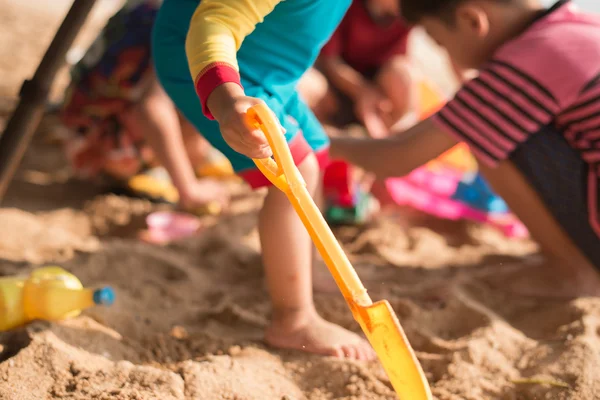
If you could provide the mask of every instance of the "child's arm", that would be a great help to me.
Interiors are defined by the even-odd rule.
[[[361,93],[363,88],[370,84],[361,74],[345,62],[341,56],[344,32],[343,31],[344,27],[343,22],[334,33],[330,39],[322,49],[317,62],[323,71],[334,86],[343,93],[352,99],[356,100]]]
[[[339,56],[320,56],[318,61],[319,65],[336,88],[352,99],[355,100],[361,95],[364,88],[369,86],[370,82],[357,71],[349,65]]]
[[[317,61],[320,67],[334,87],[347,96],[353,101],[356,115],[365,126],[372,137],[380,137],[387,133],[387,129],[383,121],[380,116],[380,111],[386,99],[382,92],[371,82],[349,64],[345,62],[341,55],[344,31],[342,24],[336,31],[329,41],[323,48]]]
[[[240,82],[239,70],[236,58],[236,54],[244,39],[274,8],[282,0],[202,0],[192,18],[186,41],[186,51],[190,69],[205,115],[218,121],[224,138],[234,150],[253,158],[263,158],[272,155],[267,142],[262,132],[249,130],[245,122],[245,112],[252,106],[261,100],[246,97]]]
[[[562,48],[555,46],[555,41],[544,36],[531,36],[524,44],[517,46],[506,46],[480,70],[477,76],[465,82],[455,96],[438,113],[401,135],[379,140],[365,140],[333,139],[330,151],[333,157],[338,156],[346,159],[382,176],[401,176],[436,157],[459,141],[466,142],[477,160],[491,168],[507,158],[523,143],[567,109],[572,106],[586,81],[577,58],[564,52]]]
[[[380,89],[363,77],[361,73],[357,71],[340,57],[335,56],[321,58],[320,65],[331,83],[335,87],[351,99],[353,103],[355,113],[360,121],[365,125],[370,136],[375,137],[380,137],[387,134],[387,128],[382,118],[380,112],[387,100]]]
[[[411,128],[405,132],[381,139],[359,139],[343,137],[331,138],[330,154],[332,158],[342,158],[370,172],[374,173],[380,178],[395,176],[403,176],[409,173],[414,169],[430,161],[456,145],[457,141],[429,118]]]

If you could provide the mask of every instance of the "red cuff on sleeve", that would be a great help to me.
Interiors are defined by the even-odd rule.
[[[213,63],[206,67],[198,76],[195,83],[195,88],[201,102],[204,115],[211,120],[214,118],[207,106],[207,100],[214,89],[222,84],[229,82],[233,82],[236,83],[242,87],[239,73],[232,65],[225,63]]]

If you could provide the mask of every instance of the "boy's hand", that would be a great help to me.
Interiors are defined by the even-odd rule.
[[[222,135],[224,139],[231,148],[238,152],[251,158],[261,159],[270,157],[272,153],[267,140],[262,131],[249,128],[246,119],[246,114],[248,109],[255,105],[263,103],[260,99],[246,96],[240,86],[234,83],[226,83],[217,87],[211,94],[208,99],[207,105],[214,117],[219,123]]]
[[[386,125],[383,120],[382,115],[387,105],[388,101],[382,93],[376,88],[369,85],[362,90],[360,95],[355,101],[355,112],[358,118],[364,125],[371,137],[377,138],[387,136],[388,130]]]

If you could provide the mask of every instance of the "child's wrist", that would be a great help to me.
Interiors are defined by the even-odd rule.
[[[194,191],[193,188],[196,183],[196,178],[190,180],[186,179],[179,184],[175,186],[179,194],[180,202],[186,203],[193,198]]]
[[[171,177],[173,184],[181,196],[184,196],[190,193],[192,186],[196,183],[197,178],[190,164],[190,169],[186,168],[180,169],[175,173],[171,174]]]
[[[227,110],[231,109],[236,99],[245,96],[244,92],[241,86],[236,83],[231,82],[227,82],[216,87],[211,93],[207,99],[207,106],[214,118],[219,122],[227,112]]]

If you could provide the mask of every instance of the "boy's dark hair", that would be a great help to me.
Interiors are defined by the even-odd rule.
[[[400,0],[400,5],[402,16],[406,21],[412,24],[416,24],[420,22],[423,17],[434,17],[439,18],[451,25],[454,21],[454,16],[457,6],[469,0]],[[490,0],[501,3],[510,3],[517,0]]]

